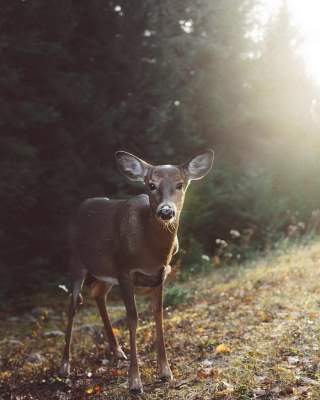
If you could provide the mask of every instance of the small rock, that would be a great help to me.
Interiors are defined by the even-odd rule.
[[[53,337],[64,336],[64,333],[62,331],[58,330],[51,330],[53,331],[48,331],[44,332],[44,336],[47,337]]]
[[[202,361],[201,364],[204,368],[207,368],[212,366],[214,362],[213,361],[213,360],[206,359]]]
[[[299,361],[299,357],[293,356],[289,356],[288,359],[288,363],[291,365],[297,364]]]
[[[79,331],[87,333],[92,334],[96,333],[97,331],[101,329],[102,328],[98,325],[94,324],[84,324],[74,329],[74,331]]]
[[[29,355],[28,354],[27,361],[28,363],[35,364],[42,364],[44,362],[45,358],[39,353],[33,353]]]

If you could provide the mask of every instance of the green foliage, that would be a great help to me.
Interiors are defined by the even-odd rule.
[[[180,273],[180,280],[186,280],[195,274],[204,273],[212,269],[212,265],[208,259],[207,260],[208,256],[204,253],[202,244],[191,234],[187,235],[184,235],[185,239],[183,243],[184,248],[181,249],[179,257],[180,257],[181,268]]]
[[[273,185],[272,177],[264,171],[240,171],[235,169],[230,165],[223,164],[216,168],[215,175],[207,179],[213,183],[204,182],[193,188],[187,200],[186,210],[182,227],[185,237],[188,233],[198,238],[205,248],[201,250],[196,249],[199,253],[208,252],[212,254],[215,247],[215,239],[220,238],[229,241],[230,231],[234,229],[240,231],[249,228],[255,230],[254,241],[258,244],[270,231],[275,232],[282,228],[288,221],[288,200],[284,197],[277,196]],[[272,207],[269,206],[272,200]]]
[[[185,288],[176,286],[172,286],[165,289],[164,307],[172,307],[174,308],[182,304],[186,304],[191,299],[191,295],[189,290]]]

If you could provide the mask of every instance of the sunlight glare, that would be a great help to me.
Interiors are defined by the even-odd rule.
[[[293,24],[297,29],[301,37],[302,41],[300,48],[300,52],[305,61],[308,73],[320,84],[320,25],[319,21],[320,11],[320,0],[287,0],[287,3],[292,16],[292,20]],[[272,15],[277,9],[282,2],[281,0],[264,0],[265,10],[265,14],[261,17],[264,20]]]

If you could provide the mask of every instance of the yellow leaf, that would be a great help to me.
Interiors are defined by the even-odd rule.
[[[223,353],[221,354],[230,353],[231,351],[231,350],[228,346],[224,344],[221,344],[216,347],[216,353]]]
[[[152,332],[149,330],[144,330],[143,335],[144,341],[149,341],[152,337]]]
[[[12,373],[9,371],[2,371],[4,372],[0,372],[0,377],[1,381],[3,378],[3,380],[11,377]]]
[[[228,389],[220,391],[215,392],[215,397],[218,398],[223,398],[223,399],[225,398],[234,392],[235,391],[231,388],[232,389]]]
[[[94,390],[91,386],[90,388],[86,389],[86,393],[90,395],[93,394]]]
[[[258,314],[262,322],[268,322],[272,321],[272,316],[268,313],[262,310]]]
[[[118,336],[119,335],[121,334],[121,331],[117,328],[112,328],[114,335]]]

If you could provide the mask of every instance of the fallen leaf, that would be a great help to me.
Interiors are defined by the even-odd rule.
[[[269,313],[265,311],[260,311],[258,314],[259,317],[261,321],[266,323],[272,321],[272,315]]]
[[[100,394],[104,391],[103,390],[101,386],[97,385],[96,387],[95,385],[94,391],[95,389],[95,394]]]
[[[119,370],[121,369],[112,368],[114,369],[110,369],[112,370],[110,371],[112,376],[117,377],[125,375],[127,373],[123,370]]]
[[[211,377],[215,377],[219,376],[220,372],[218,369],[210,367],[206,367],[208,368],[199,368],[197,372],[197,377],[202,380]]]
[[[92,387],[86,389],[86,394],[90,394],[89,395],[93,394],[94,390],[94,388]]]
[[[234,389],[230,388],[232,389],[229,389],[218,391],[213,394],[215,394],[215,398],[225,398],[230,395],[234,392]]]
[[[12,373],[11,371],[3,371],[5,372],[0,372],[0,379],[3,380],[11,377]]]
[[[206,379],[214,375],[214,369],[212,368],[202,368],[198,370],[197,375],[199,379]]]
[[[116,335],[117,336],[121,334],[121,333],[120,329],[116,328],[112,328],[112,330],[115,336]]]
[[[216,347],[216,353],[221,354],[226,354],[231,352],[231,350],[228,346],[224,344],[221,344]]]

